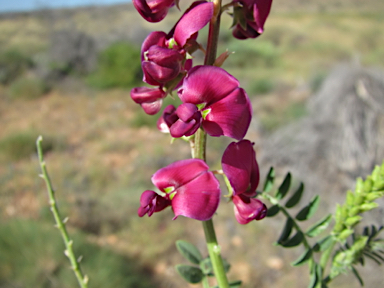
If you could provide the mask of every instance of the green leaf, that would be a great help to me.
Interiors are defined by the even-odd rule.
[[[352,266],[351,265],[351,269],[354,275],[355,275],[361,286],[364,286],[364,283],[361,277],[356,269]]]
[[[203,272],[204,275],[213,276],[214,276],[213,266],[209,257],[207,257],[200,262],[200,267]],[[223,259],[223,263],[224,269],[226,273],[229,271],[231,266],[226,259]]]
[[[333,238],[330,234],[322,239],[316,242],[314,246],[312,248],[314,252],[316,252],[325,251],[333,242]]]
[[[200,268],[192,266],[181,264],[175,267],[178,273],[189,283],[195,284],[201,282],[204,276],[204,275]]]
[[[312,250],[311,249],[307,249],[297,260],[291,263],[292,266],[299,266],[305,263],[310,259],[311,259],[312,254]]]
[[[263,192],[269,192],[272,188],[274,183],[275,175],[275,171],[273,167],[271,167],[266,177],[265,183],[264,185]]]
[[[302,242],[304,238],[304,234],[300,231],[298,231],[293,237],[287,240],[282,243],[278,243],[282,246],[287,248],[294,247],[298,245]]]
[[[308,288],[315,288],[319,283],[320,280],[321,282],[322,274],[322,269],[320,265],[316,263],[315,264],[312,268],[310,273],[311,277],[310,282]]]
[[[316,236],[322,232],[327,228],[329,224],[332,220],[332,214],[329,214],[313,225],[307,230],[305,234],[309,237],[313,237]]]
[[[300,185],[293,195],[292,195],[286,203],[285,206],[287,208],[291,208],[298,204],[302,196],[304,189],[304,184],[302,183],[300,183]]]
[[[277,192],[275,196],[275,198],[279,200],[283,199],[286,195],[290,187],[291,181],[291,175],[292,174],[288,173],[287,174],[281,185],[279,187]]]
[[[287,240],[289,237],[291,233],[294,223],[292,219],[291,218],[287,218],[287,220],[282,232],[277,242],[279,244],[280,244]]]
[[[232,288],[239,288],[241,286],[242,282],[241,280],[236,280],[238,281],[233,281],[229,283],[229,287]],[[219,286],[215,286],[212,288],[219,288]]]
[[[269,208],[268,208],[266,217],[272,217],[276,215],[280,210],[280,207],[278,205],[274,205],[272,206]]]
[[[206,258],[200,262],[200,267],[204,275],[214,276],[213,275],[213,269],[211,261],[209,257]]]
[[[192,244],[186,241],[182,240],[177,240],[176,243],[177,250],[181,253],[181,255],[192,263],[198,265],[202,260],[203,259],[201,254],[197,248]]]
[[[301,210],[299,212],[296,216],[296,219],[300,221],[309,220],[307,219],[311,218],[316,211],[319,205],[320,201],[320,198],[317,194],[310,203]]]

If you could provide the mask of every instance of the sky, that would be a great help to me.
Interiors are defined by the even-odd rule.
[[[130,0],[0,0],[0,13],[8,12],[23,11],[27,11],[39,9],[50,8],[73,7],[79,6],[96,5],[105,5],[118,4],[130,2]]]

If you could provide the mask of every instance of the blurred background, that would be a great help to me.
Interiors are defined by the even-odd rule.
[[[150,217],[140,218],[136,215],[141,192],[153,188],[150,178],[155,171],[174,161],[189,157],[189,146],[181,141],[170,144],[170,137],[158,132],[155,125],[158,116],[148,116],[129,97],[131,87],[141,86],[140,47],[143,40],[153,30],[169,31],[181,14],[175,7],[162,22],[155,24],[144,22],[129,1],[115,0],[31,1],[15,0],[0,2],[0,287],[64,287],[76,287],[76,280],[63,253],[64,247],[49,210],[45,185],[38,176],[40,172],[35,150],[35,142],[38,135],[42,134],[45,157],[63,217],[69,216],[68,226],[77,254],[83,256],[83,269],[90,279],[90,287],[170,287],[189,287],[173,269],[174,264],[185,263],[174,247],[175,240],[184,239],[193,243],[206,253],[203,231],[200,223],[181,217],[173,222],[171,209]],[[292,171],[295,185],[304,181],[307,192],[302,205],[316,193],[321,195],[322,203],[316,220],[335,209],[335,203],[342,203],[347,189],[354,189],[355,177],[368,175],[384,158],[384,2],[375,0],[274,0],[271,14],[265,26],[265,33],[255,40],[238,41],[230,35],[231,17],[223,15],[219,52],[235,51],[222,66],[241,81],[253,103],[254,117],[247,138],[255,142],[262,176],[266,174],[272,164],[277,170],[278,180],[282,180],[287,171]],[[285,219],[276,217],[242,226],[235,221],[232,204],[222,203],[214,220],[223,254],[232,265],[230,279],[243,279],[245,287],[308,287],[307,267],[293,268],[288,264],[302,253],[300,247],[285,251],[275,245]],[[219,168],[222,152],[231,139],[209,139],[208,162],[213,169]],[[368,263],[364,269],[359,269],[368,287],[380,287],[384,281],[382,267]],[[358,281],[350,276],[341,276],[330,287],[359,287]],[[383,202],[378,210],[368,217],[369,223],[384,225]],[[207,33],[206,28],[200,32],[199,39],[204,45]],[[203,55],[197,53],[195,63],[200,63]],[[191,1],[180,2],[183,10]]]

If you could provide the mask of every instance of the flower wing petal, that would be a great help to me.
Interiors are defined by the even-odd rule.
[[[234,190],[234,195],[241,194],[245,192],[249,195],[254,194],[259,182],[259,170],[258,165],[256,161],[256,154],[253,148],[252,143],[248,140],[243,140],[237,143],[232,142],[223,153],[222,162],[222,168],[224,173],[227,177],[231,185]]]
[[[195,33],[201,29],[208,24],[213,15],[214,6],[212,2],[204,2],[196,6],[185,14],[183,16],[177,24],[175,30],[174,34],[174,38],[178,44],[182,47],[186,44],[187,40]]]
[[[239,81],[223,69],[219,67],[211,66],[194,66],[189,72],[187,76],[184,80],[182,88],[179,91],[179,98],[185,103],[191,103],[196,104],[206,103],[209,105],[220,100],[225,97],[237,88],[239,87]]]
[[[203,127],[210,136],[219,136],[223,135],[239,140],[243,139],[249,127],[252,116],[252,110],[250,101],[244,89],[238,88],[226,97],[206,108],[211,109],[211,110],[203,121]]]
[[[207,172],[200,175],[185,185],[177,189],[177,193],[172,200],[172,207],[175,214],[174,220],[180,215],[202,221],[210,220],[215,212],[218,206],[220,199],[220,186],[218,181],[215,177],[212,172]]]
[[[183,160],[177,161],[159,170],[152,176],[152,183],[162,191],[165,192],[164,188],[173,187],[176,189],[181,186],[186,184],[194,179],[204,172],[208,171],[209,167],[203,160],[197,159],[187,159]]]

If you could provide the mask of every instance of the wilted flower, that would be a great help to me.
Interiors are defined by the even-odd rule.
[[[246,224],[253,220],[259,220],[265,217],[267,210],[266,206],[259,200],[254,198],[256,195],[256,189],[259,183],[259,168],[256,159],[256,155],[252,143],[248,140],[242,140],[237,143],[232,142],[223,153],[222,162],[222,168],[224,173],[228,179],[232,189],[232,200],[235,206],[235,214],[237,221],[241,224]]]
[[[205,131],[211,136],[219,136],[224,135],[239,140],[244,137],[248,129],[252,115],[252,111],[250,101],[244,89],[240,88],[238,80],[221,68],[213,66],[195,66],[189,72],[183,82],[183,86],[179,89],[178,93],[181,100],[185,103],[191,103],[197,105],[203,116],[202,125]]]
[[[232,32],[233,36],[238,39],[256,38],[263,33],[264,29],[264,25],[270,11],[272,3],[272,0],[235,0],[234,2],[239,4],[234,7],[234,15],[233,13],[234,21],[234,28]]]
[[[170,204],[171,205],[175,215],[174,219],[181,215],[187,217],[203,221],[209,220],[215,212],[218,206],[220,198],[220,190],[219,183],[205,162],[199,159],[187,159],[175,162],[157,171],[152,177],[152,182],[161,192],[157,193],[149,190],[145,191],[141,197],[140,206],[137,214],[141,217],[147,214],[151,216],[153,212],[161,211]]]

